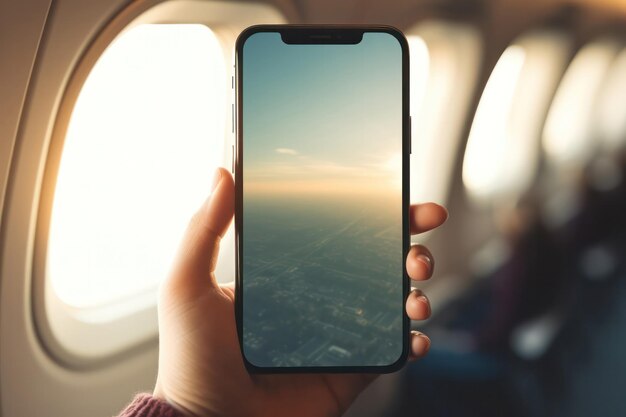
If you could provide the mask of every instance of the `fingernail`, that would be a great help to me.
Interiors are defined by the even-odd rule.
[[[431,312],[432,314],[431,307],[429,301],[427,297],[423,295],[421,295],[416,298],[420,301],[420,302],[425,304],[427,307],[428,315],[430,318]]]
[[[414,355],[413,349],[412,348],[411,350],[411,354],[410,356],[412,360],[415,360],[420,358],[429,351],[431,344],[431,342],[429,338],[424,334],[420,332],[416,331],[411,331],[411,334],[416,338],[413,340],[421,340],[424,342],[425,346],[423,353],[418,356]],[[413,344],[412,342],[411,347],[413,348]]]
[[[222,177],[222,173],[220,169],[218,167],[214,173],[211,191],[213,192],[221,181]]]
[[[446,219],[448,219],[450,215],[449,211],[448,210],[445,206],[440,205],[440,207],[442,207],[446,214]]]
[[[430,271],[432,267],[432,263],[431,259],[427,256],[423,254],[419,254],[417,257],[418,260],[426,265],[427,269]]]

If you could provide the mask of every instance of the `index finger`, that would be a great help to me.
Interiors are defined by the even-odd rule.
[[[448,211],[442,206],[432,202],[428,203],[410,205],[410,231],[411,235],[422,233],[433,229],[443,224],[448,217]]]

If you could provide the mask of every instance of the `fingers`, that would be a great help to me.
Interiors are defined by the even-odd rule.
[[[217,284],[213,275],[219,250],[219,243],[228,228],[234,214],[234,185],[233,178],[227,170],[220,168],[215,173],[212,192],[189,223],[178,252],[172,271],[168,280],[168,284],[193,291],[209,285],[217,288]]]
[[[435,203],[426,203],[422,204],[418,204],[410,206],[410,232],[412,235],[422,233],[433,229],[443,224],[448,217],[448,212],[444,207]]]
[[[413,289],[409,295],[406,302],[406,310],[407,314],[411,320],[424,320],[430,317],[431,313],[430,303],[428,299],[420,289]],[[422,333],[417,331],[411,331],[410,338],[410,345],[409,360],[416,360],[426,355],[430,347],[430,339]]]
[[[411,331],[410,340],[410,347],[409,360],[413,361],[414,360],[424,357],[428,352],[431,343],[429,337],[418,331]]]
[[[410,231],[412,235],[426,232],[442,225],[448,219],[448,212],[444,207],[434,203],[427,203],[410,206]],[[411,279],[420,281],[429,279],[434,271],[434,258],[428,249],[422,245],[413,245],[409,251],[406,261],[407,273]],[[429,318],[431,314],[431,307],[428,298],[419,289],[413,289],[408,297],[405,306],[408,317],[412,320],[423,320]],[[430,339],[422,333],[417,331],[411,331],[409,360],[416,360],[426,355],[430,347]]]
[[[421,290],[417,289],[413,289],[407,298],[405,307],[408,317],[412,320],[424,320],[430,317],[431,313],[431,308],[429,300],[426,296]]]
[[[434,258],[428,249],[422,245],[413,245],[410,249],[406,261],[406,267],[409,277],[414,280],[420,281],[429,279],[432,275],[434,271]]]

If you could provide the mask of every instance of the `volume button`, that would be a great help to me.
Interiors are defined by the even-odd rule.
[[[235,131],[235,115],[234,104],[235,103],[231,104],[231,133],[234,133]]]
[[[235,171],[235,147],[233,144],[231,147],[231,171],[234,175]]]
[[[408,130],[409,144],[409,154],[412,154],[412,119],[410,115],[409,118]]]

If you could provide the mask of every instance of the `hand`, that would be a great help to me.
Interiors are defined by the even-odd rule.
[[[170,274],[160,289],[158,310],[159,316],[159,369],[154,395],[168,402],[186,414],[196,416],[340,416],[357,396],[377,376],[361,374],[320,374],[252,375],[247,372],[241,356],[236,327],[234,301],[234,286],[217,284],[214,272],[220,241],[232,220],[234,209],[234,183],[229,171],[219,169],[216,173],[212,194],[191,220]],[[447,212],[443,207],[429,203],[411,207],[411,233],[416,234],[438,227],[447,219]],[[416,245],[411,248],[406,263],[407,272],[413,280],[426,280],[432,275],[434,263],[430,253],[424,246]],[[422,320],[430,316],[430,304],[420,290],[412,290],[406,302],[407,315],[414,320]],[[429,338],[418,332],[412,332],[410,358],[415,359],[425,355],[430,345]]]

